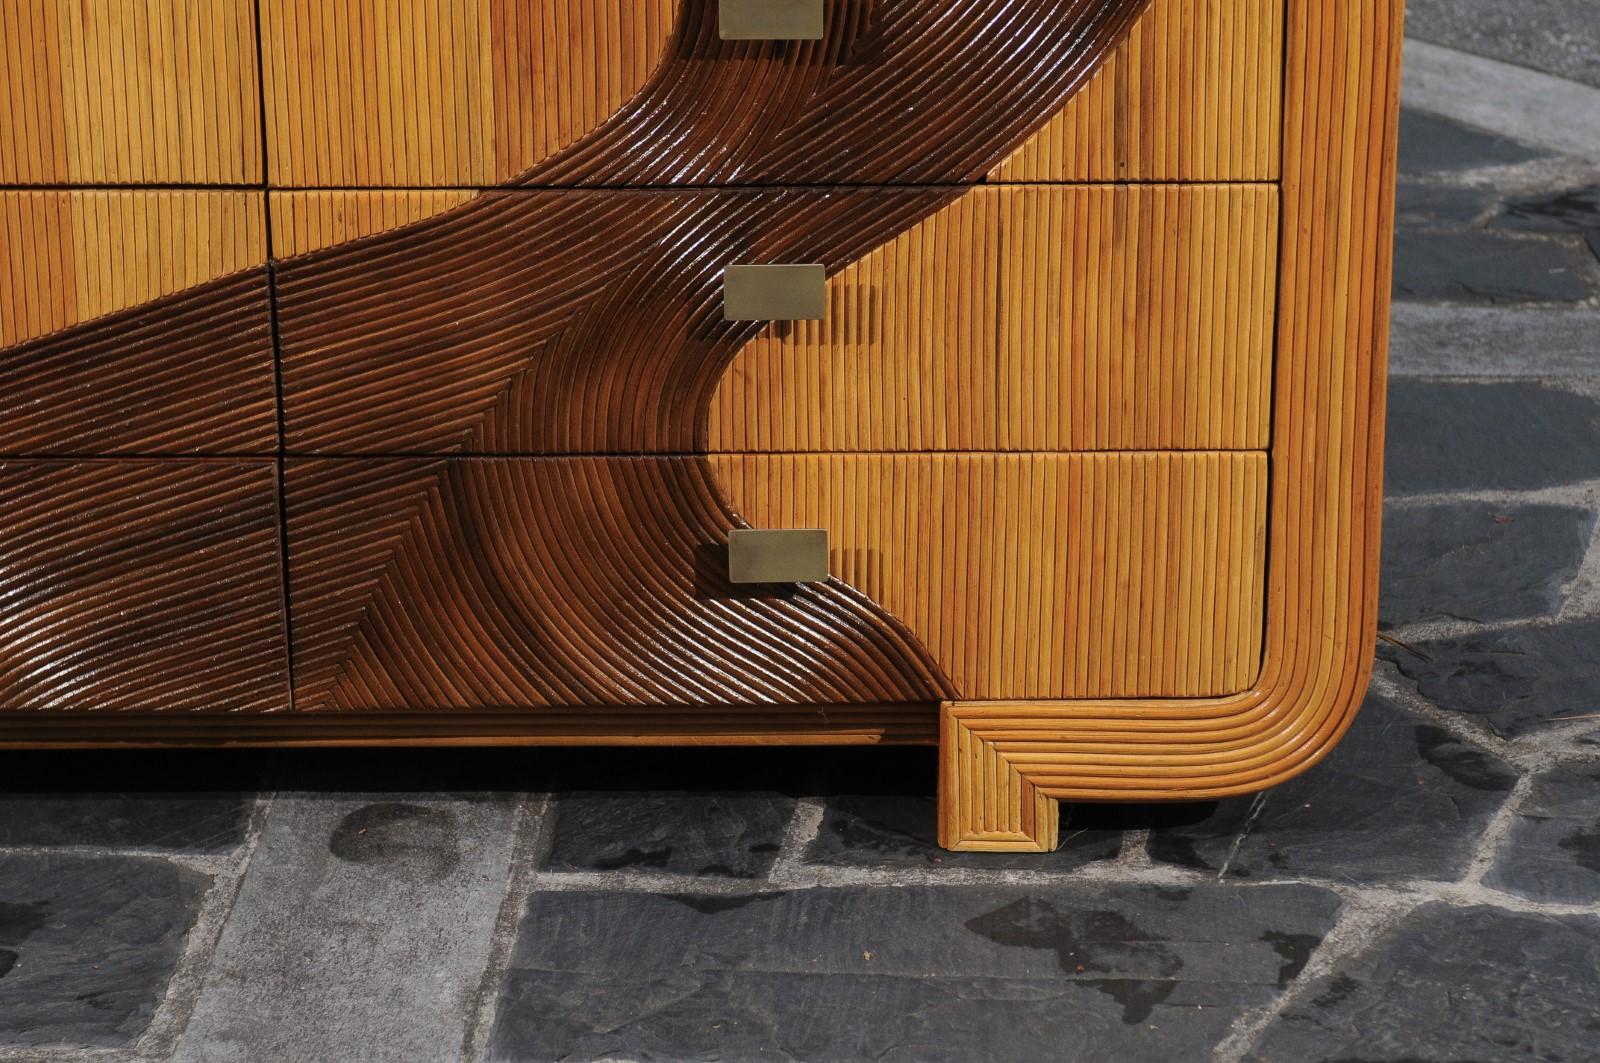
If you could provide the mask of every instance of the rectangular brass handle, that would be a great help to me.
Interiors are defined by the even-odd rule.
[[[730,581],[735,584],[822,582],[829,578],[829,537],[826,529],[734,529],[729,533],[728,564]]]
[[[719,31],[722,40],[816,40],[823,38],[824,28],[823,0],[719,0]]]
[[[724,269],[724,318],[729,321],[771,321],[822,320],[826,315],[826,278],[824,266],[820,264],[766,264],[762,265],[730,265]]]

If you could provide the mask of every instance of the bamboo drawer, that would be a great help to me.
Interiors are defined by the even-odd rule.
[[[794,74],[790,52],[762,44],[729,45],[714,39],[715,6],[705,0],[261,0],[259,25],[250,0],[132,0],[97,9],[51,0],[19,0],[0,14],[0,184],[258,184],[265,178],[272,187],[488,187],[528,178],[540,184],[806,182],[974,180],[988,168],[976,157],[907,168],[905,154],[874,159],[838,137],[810,136],[772,162],[673,159],[621,148],[601,168],[540,168],[609,122],[653,80],[682,79],[677,92],[708,98],[696,66],[725,63],[735,76],[723,120],[750,124],[759,113],[751,95],[786,107],[810,94],[821,114],[859,105],[857,96],[836,95]],[[1281,109],[1283,0],[1154,0],[1087,89],[991,172],[1004,181],[1274,180]],[[984,77],[963,82],[935,69],[924,83],[907,78],[891,56],[913,38],[944,35],[954,28],[942,6],[829,1],[849,44],[833,40],[806,53],[816,71],[853,45],[849,60],[880,107],[915,106],[926,100],[982,98]],[[1119,7],[1105,4],[1092,30],[1113,35],[1122,28]],[[981,15],[957,16],[969,32],[987,30]],[[996,20],[995,35],[1026,33],[1022,25]]]
[[[715,456],[709,467],[685,458],[291,459],[288,470],[289,566],[299,709],[308,710],[478,710],[559,705],[822,704],[908,700],[943,685],[959,699],[1192,696],[1232,693],[1249,686],[1259,659],[1267,461],[1262,453],[812,456]],[[755,527],[820,527],[831,532],[833,574],[898,619],[874,669],[863,667],[824,616],[848,617],[861,605],[806,585],[780,590],[731,585],[713,535],[719,494]]]
[[[487,192],[379,243],[356,243],[285,261],[277,271],[287,444],[296,453],[623,453],[694,450],[1074,450],[1263,449],[1266,445],[1276,281],[1277,191],[1258,185],[976,187],[970,191]],[[832,271],[824,319],[767,327],[723,320],[722,275],[731,264],[764,261],[821,261]],[[328,245],[333,234],[385,225],[389,193],[337,192],[273,197],[273,227],[305,248]],[[617,385],[673,348],[688,350],[681,371]],[[583,235],[540,243],[540,233]],[[406,219],[404,199],[389,219]]]

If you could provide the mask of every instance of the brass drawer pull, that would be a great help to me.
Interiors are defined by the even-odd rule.
[[[771,321],[822,320],[826,315],[826,279],[824,266],[820,264],[775,264],[771,265],[729,265],[724,272],[724,318],[729,321]]]
[[[824,30],[823,0],[719,0],[719,31],[722,40],[816,40],[822,38]]]
[[[730,582],[736,584],[820,582],[829,579],[829,537],[826,529],[734,529],[729,533],[728,564]]]

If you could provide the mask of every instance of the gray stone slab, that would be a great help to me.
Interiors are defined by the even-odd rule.
[[[611,791],[564,793],[554,803],[553,843],[545,867],[556,872],[637,870],[718,877],[747,878],[763,877],[775,860],[797,803],[794,797],[768,792],[654,792]]]
[[[198,854],[212,854],[230,851],[242,843],[253,796],[241,794],[112,793],[25,793],[0,795],[0,846],[143,848]]]
[[[1490,886],[1540,901],[1577,904],[1600,904],[1600,764],[1561,766],[1536,779],[1497,855],[1495,864],[1483,881]]]
[[[1588,549],[1596,515],[1583,508],[1545,505],[1498,507],[1475,502],[1421,506],[1391,507],[1385,512],[1380,599],[1380,624],[1388,628],[1425,619],[1452,617],[1479,622],[1556,615],[1564,602],[1563,588],[1576,574]]]
[[[925,1061],[1107,1059],[1130,1061],[1202,1058],[1243,1009],[1270,1001],[1304,965],[1337,916],[1337,897],[1307,886],[1164,888],[1074,884],[1060,889],[974,888],[823,889],[737,897],[678,896],[586,891],[536,894],[530,898],[498,1002],[489,1055],[494,1060],[767,1059]]]
[[[1392,306],[1390,369],[1394,375],[1496,377],[1600,377],[1600,311],[1585,307],[1572,309],[1438,306],[1398,302]]]
[[[1506,136],[1474,128],[1446,118],[1424,113],[1411,108],[1403,108],[1400,120],[1399,168],[1401,173],[1412,175],[1461,172],[1484,167],[1519,163],[1542,157],[1545,153],[1536,148],[1520,144]]]
[[[1468,490],[1505,490],[1538,488],[1600,477],[1600,401],[1533,383],[1470,384],[1398,379],[1390,382],[1385,484],[1390,495]]]
[[[1507,197],[1500,211],[1489,223],[1493,227],[1535,232],[1587,232],[1600,226],[1600,185],[1592,184],[1574,188],[1560,189],[1529,195]]]
[[[275,800],[175,1058],[200,1063],[268,1060],[304,1063],[421,1063],[458,1060],[472,1001],[487,963],[493,929],[508,878],[515,805],[510,799],[428,795],[304,795]]]
[[[827,797],[818,836],[807,846],[805,858],[808,863],[836,867],[897,868],[960,867],[1001,869],[1006,868],[1065,871],[1113,858],[1121,853],[1123,830],[1142,824],[1142,811],[1119,806],[1082,805],[1063,810],[1062,845],[1052,854],[952,853],[937,844],[937,805],[932,793],[911,794],[847,794]]]
[[[210,878],[159,859],[89,856],[0,854],[0,1047],[112,1047],[132,1044],[150,1022],[180,957],[184,936],[193,924]]]
[[[1589,185],[1581,188],[1560,190],[1536,195],[1515,197],[1506,201],[1501,212],[1490,221],[1490,227],[1529,232],[1581,234],[1592,253],[1600,257],[1600,185]]]
[[[1350,732],[1327,759],[1299,777],[1265,794],[1254,820],[1255,797],[1220,801],[1210,817],[1192,824],[1153,830],[1147,846],[1152,859],[1241,878],[1316,877],[1347,883],[1376,883],[1407,879],[1456,880],[1467,869],[1480,834],[1507,799],[1517,779],[1515,770],[1487,750],[1461,741],[1382,698],[1370,695]]]
[[[1403,676],[1414,683],[1419,694],[1444,709],[1477,717],[1500,736],[1514,738],[1565,723],[1568,719],[1600,711],[1600,621],[1594,620],[1542,627],[1514,628],[1448,639],[1423,640],[1411,644],[1411,650],[1380,642],[1378,655],[1394,662]]]
[[[1406,227],[1396,233],[1394,268],[1395,299],[1479,305],[1582,302],[1596,295],[1595,258],[1569,241],[1482,230],[1429,229]]]
[[[1409,0],[1407,7],[1407,34],[1600,87],[1600,24],[1592,0],[1541,0],[1511,4],[1501,0]]]
[[[1486,215],[1496,205],[1497,197],[1493,191],[1479,187],[1400,180],[1397,189],[1397,221],[1403,227],[1433,227],[1469,224]]]
[[[1521,142],[1580,160],[1600,161],[1600,89],[1519,66],[1437,45],[1409,36],[1404,47],[1403,105],[1479,128],[1509,133]]]
[[[1491,908],[1457,909],[1434,903],[1417,910],[1363,953],[1338,964],[1334,971],[1311,986],[1270,1025],[1246,1058],[1259,1062],[1329,1063],[1359,1060],[1369,1063],[1449,1063],[1510,1060],[1579,1061],[1594,1059],[1600,1024],[1600,993],[1596,993],[1596,972],[1600,970],[1600,919],[1518,914]]]

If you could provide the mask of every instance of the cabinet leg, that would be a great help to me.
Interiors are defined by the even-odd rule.
[[[1043,793],[1006,759],[994,744],[976,736],[945,706],[941,724],[938,811],[940,845],[949,850],[977,852],[1053,852],[1059,844],[1059,802]]]

